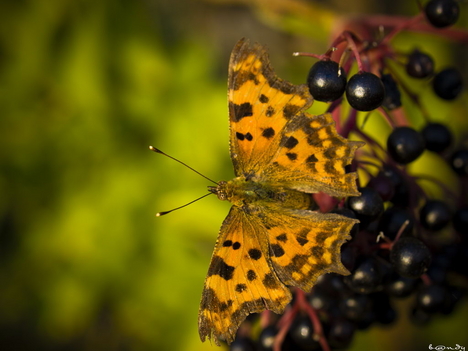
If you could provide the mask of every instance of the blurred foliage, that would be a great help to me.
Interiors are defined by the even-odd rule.
[[[245,36],[269,45],[273,63],[280,75],[297,83],[301,83],[311,63],[308,59],[291,59],[288,55],[293,51],[323,52],[334,26],[340,19],[336,8],[309,1],[187,1],[141,0],[137,1],[85,0],[5,0],[0,2],[0,158],[0,350],[209,350],[217,347],[199,341],[197,331],[197,311],[204,278],[218,229],[229,207],[212,197],[166,217],[154,218],[155,212],[176,207],[204,193],[207,182],[169,159],[150,153],[147,148],[151,144],[190,164],[214,180],[232,178],[228,149],[228,128],[226,98],[227,64],[230,50],[239,38]],[[415,331],[403,322],[395,329],[408,346],[462,342],[455,339],[467,325],[460,322],[467,311],[466,305],[457,314],[427,330]],[[403,349],[391,332],[373,330],[358,334],[354,348]],[[427,40],[428,52],[448,63],[453,59],[447,44]],[[356,1],[355,12],[384,10],[370,1]],[[449,104],[440,103],[441,118],[445,118]],[[466,113],[466,104],[461,102],[451,108]],[[312,111],[322,112],[324,104],[317,103]]]

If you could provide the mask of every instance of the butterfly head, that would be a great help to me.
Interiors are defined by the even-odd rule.
[[[229,199],[226,191],[226,186],[227,182],[225,181],[221,181],[217,183],[217,186],[208,186],[208,190],[209,192],[214,194],[217,195],[218,199],[222,201]]]

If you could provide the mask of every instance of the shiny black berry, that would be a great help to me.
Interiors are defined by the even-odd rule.
[[[459,208],[455,213],[452,220],[453,222],[454,229],[460,233],[466,233],[468,229],[468,206],[464,206],[464,207]]]
[[[308,75],[307,82],[311,95],[318,101],[329,102],[333,101],[341,97],[345,91],[347,78],[345,71],[334,61],[319,61],[311,67]]]
[[[426,4],[425,8],[425,12],[427,20],[434,26],[440,28],[446,27],[451,25],[455,23],[458,19],[460,10],[457,1],[453,0],[431,0]]]
[[[439,312],[443,307],[446,295],[446,290],[443,286],[439,285],[430,285],[426,286],[422,286],[419,290],[417,296],[417,307],[421,309],[426,312],[431,313]]]
[[[382,215],[379,220],[378,229],[379,232],[383,232],[386,236],[392,240],[396,237],[397,234],[403,226],[406,221],[408,221],[408,223],[403,231],[402,235],[408,235],[412,233],[414,222],[410,212],[402,208],[396,207],[391,207],[386,209]]]
[[[354,294],[340,300],[339,304],[339,308],[341,312],[348,320],[356,322],[363,320],[367,312],[369,312],[372,308],[371,301],[369,295],[359,294]]]
[[[415,291],[417,286],[418,280],[416,279],[403,277],[399,275],[395,274],[389,282],[385,286],[385,290],[392,296],[400,298],[408,296]]]
[[[382,174],[386,177],[392,182],[394,189],[393,196],[389,199],[395,206],[399,206],[403,207],[409,205],[410,195],[410,191],[408,183],[402,173],[398,168],[390,166],[384,166],[383,171],[382,169]],[[387,199],[383,200],[387,202]]]
[[[406,65],[406,71],[409,76],[416,78],[425,78],[433,74],[434,70],[434,62],[431,56],[420,51],[416,49],[409,55],[407,64]]]
[[[300,316],[295,319],[289,331],[291,338],[299,348],[300,347],[305,350],[313,350],[319,348],[319,342],[315,341],[313,337],[314,331],[313,326],[308,316]]]
[[[380,216],[384,209],[382,199],[379,195],[376,190],[368,187],[364,187],[359,189],[361,195],[354,197],[349,197],[347,204],[350,209],[353,210],[357,217],[361,221],[360,226],[370,222]]]
[[[350,345],[354,335],[355,329],[356,329],[355,324],[345,319],[341,318],[342,319],[334,320],[329,330],[328,335],[328,341],[331,348],[336,349],[342,349],[346,348]]]
[[[272,351],[273,349],[273,345],[276,337],[277,331],[276,327],[271,325],[272,326],[268,326],[262,330],[260,334],[258,339],[259,349],[262,351]]]
[[[462,149],[455,152],[454,153],[451,158],[451,166],[454,171],[458,174],[464,176],[468,175],[468,149]]]
[[[445,100],[452,100],[458,97],[461,92],[463,88],[463,79],[461,73],[455,68],[450,67],[443,70],[439,72],[435,75],[432,83],[435,94],[441,98]]]
[[[246,337],[237,337],[230,345],[229,350],[232,351],[256,351],[256,348],[254,343],[250,338]]]
[[[375,177],[371,178],[367,186],[377,191],[383,201],[389,201],[393,196],[395,192],[395,185],[393,181],[381,170]]]
[[[385,89],[381,79],[372,73],[368,72],[361,72],[354,75],[350,78],[346,87],[346,96],[349,104],[355,109],[361,111],[370,111],[380,107],[385,97]]]
[[[417,159],[424,151],[425,145],[423,137],[415,129],[404,126],[395,128],[387,139],[387,149],[392,159],[401,164],[407,164]]]
[[[422,129],[421,134],[425,142],[426,149],[435,152],[441,152],[445,150],[449,147],[452,142],[452,134],[448,128],[444,125],[439,123],[429,123]]]
[[[431,253],[425,244],[418,239],[413,237],[402,237],[392,247],[390,254],[390,260],[395,271],[403,277],[412,278],[419,278],[427,269],[431,261]]]
[[[363,259],[351,273],[351,275],[345,277],[344,280],[347,285],[355,292],[363,294],[367,294],[376,291],[379,287],[382,281],[382,274],[378,263],[374,257],[367,257]]]
[[[438,200],[428,200],[420,210],[420,222],[423,227],[431,231],[437,231],[443,229],[449,222],[451,218],[451,213],[450,209],[446,203],[442,201]]]
[[[401,94],[398,88],[398,86],[393,78],[390,74],[384,74],[381,78],[382,82],[384,86],[385,93],[385,97],[383,101],[382,106],[388,109],[388,110],[392,110],[397,108],[401,106]]]

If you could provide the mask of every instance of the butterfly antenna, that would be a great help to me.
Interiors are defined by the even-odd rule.
[[[155,152],[163,155],[183,165],[204,178],[215,184],[219,184],[218,183],[209,178],[183,162],[165,153],[159,149],[156,148],[152,146],[149,146],[149,149]],[[196,201],[199,199],[195,200]]]
[[[188,203],[173,209],[172,210],[160,212],[156,213],[156,217],[159,217],[165,215],[169,213],[187,206],[195,202],[200,200],[205,197],[212,194],[213,193],[208,193]]]

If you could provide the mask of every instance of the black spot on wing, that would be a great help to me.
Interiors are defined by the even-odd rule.
[[[288,136],[283,136],[280,145],[289,149],[291,149],[295,147],[298,143],[298,141],[295,137],[291,136],[287,137]]]
[[[235,104],[231,102],[229,102],[229,109],[231,112],[230,117],[231,115],[231,120],[234,122],[239,122],[242,118],[247,117],[253,116],[253,108],[251,104],[247,102],[239,105],[240,104]]]
[[[271,117],[275,114],[275,110],[272,106],[268,106],[267,110],[266,110],[265,114],[267,117]]]
[[[336,157],[336,149],[334,148],[330,148],[326,150],[325,149],[324,155],[326,158],[333,159]]]
[[[245,136],[246,140],[251,141],[253,140],[253,137],[249,132],[245,134]]]
[[[262,136],[268,139],[271,139],[275,134],[275,130],[273,128],[269,127],[269,128],[264,129],[262,133]]]
[[[278,257],[280,257],[284,255],[285,253],[284,249],[279,245],[277,244],[272,244],[271,247],[271,249],[273,256]]]
[[[252,259],[257,260],[261,258],[262,254],[260,250],[256,249],[250,249],[248,252],[249,257]]]
[[[315,246],[313,247],[312,247],[311,251],[314,256],[318,258],[322,257],[324,253],[324,248],[320,246]]]
[[[219,308],[220,312],[222,312],[226,310],[230,307],[232,306],[233,300],[227,300],[229,301],[220,303]]]
[[[248,287],[244,284],[237,284],[235,288],[235,291],[239,293],[240,293],[246,290],[247,288]]]
[[[252,281],[256,279],[257,277],[257,276],[255,272],[256,271],[250,270],[247,273],[247,279],[250,281]]]
[[[237,132],[236,133],[236,137],[238,140],[243,141],[245,138],[244,134]]]
[[[273,289],[275,289],[279,286],[278,281],[278,279],[271,273],[267,273],[262,281],[265,287]]]
[[[232,246],[232,247],[234,250],[238,250],[241,246],[242,245],[238,242],[235,242]]]
[[[283,116],[288,120],[289,120],[297,114],[300,109],[300,106],[295,105],[291,104],[287,104],[283,109]]]
[[[313,163],[318,162],[318,161],[317,157],[313,154],[309,156],[308,157],[306,160],[307,163]]]
[[[298,243],[302,246],[303,246],[309,242],[308,238],[307,240],[307,235],[310,231],[310,229],[306,228],[304,228],[296,234],[296,239]]]
[[[230,247],[232,245],[232,241],[230,240],[225,240],[227,241],[223,242],[223,247]]]
[[[285,233],[283,233],[279,235],[275,238],[279,241],[284,242],[288,241],[287,240],[287,234]]]
[[[208,276],[217,275],[221,277],[227,281],[228,280],[232,279],[235,268],[235,267],[227,265],[225,262],[220,256],[214,256],[211,263],[210,267],[208,271]]]
[[[259,101],[262,103],[267,103],[269,100],[269,98],[263,94],[261,94],[259,98]]]
[[[240,89],[244,83],[248,81],[251,81],[256,85],[260,84],[257,76],[251,72],[243,70],[232,71],[235,73],[235,77],[236,77],[231,83],[231,89],[236,91]]]
[[[297,159],[297,154],[295,153],[286,153],[286,157],[287,156],[289,160],[293,161]]]

